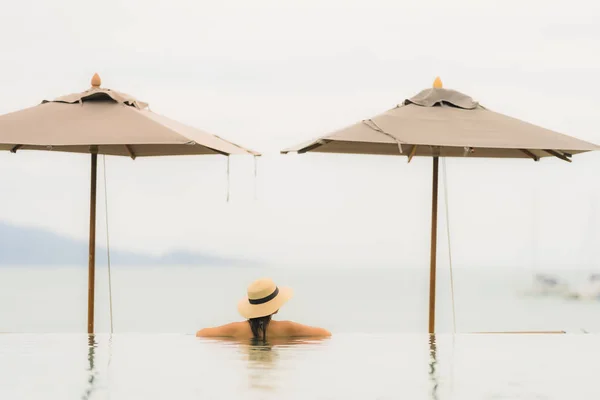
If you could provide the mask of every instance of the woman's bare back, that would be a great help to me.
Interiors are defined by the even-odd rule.
[[[290,321],[277,321],[273,320],[268,324],[267,331],[267,338],[314,337],[325,337],[332,336],[330,332],[322,328],[309,326]],[[236,322],[217,327],[202,329],[196,333],[196,337],[228,337],[240,339],[250,339],[254,337],[248,321]]]

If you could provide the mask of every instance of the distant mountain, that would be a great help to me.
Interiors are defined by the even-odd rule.
[[[77,265],[88,266],[88,242],[71,239],[43,229],[17,226],[8,224],[0,221],[0,265]],[[140,253],[111,249],[111,263],[118,265],[195,265],[199,266],[232,265],[242,264],[239,260],[186,251],[174,251],[158,257]],[[96,250],[97,265],[106,265],[107,261],[106,249],[98,246]],[[245,260],[243,264],[249,264]]]

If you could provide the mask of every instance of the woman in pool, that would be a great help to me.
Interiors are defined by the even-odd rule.
[[[217,327],[202,329],[196,333],[196,337],[228,337],[242,339],[256,338],[265,340],[269,337],[277,338],[296,337],[324,337],[331,336],[330,332],[322,328],[312,327],[289,321],[278,321],[272,320],[272,316],[277,313],[281,306],[287,302],[293,295],[292,288],[278,288],[271,279],[261,279],[254,282],[248,287],[247,296],[238,303],[238,311],[248,321],[244,322],[236,322]]]

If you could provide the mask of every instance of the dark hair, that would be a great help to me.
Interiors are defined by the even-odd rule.
[[[267,329],[272,317],[272,315],[262,317],[254,318],[249,319],[248,321],[254,337],[255,339],[259,339],[266,340],[266,333]]]

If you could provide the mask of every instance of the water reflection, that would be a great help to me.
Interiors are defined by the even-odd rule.
[[[87,369],[88,373],[88,384],[86,389],[83,395],[82,394],[82,399],[86,400],[90,398],[94,390],[94,386],[96,375],[96,371],[94,363],[95,359],[95,350],[97,346],[94,335],[88,335],[88,364],[89,364]]]
[[[249,386],[254,389],[272,391],[276,389],[276,373],[278,362],[280,359],[280,349],[271,342],[253,340],[248,343],[239,346],[239,349],[248,363],[247,366]]]
[[[282,350],[283,352],[292,347],[305,346],[321,343],[324,339],[292,339],[274,338],[266,341],[253,339],[248,344],[240,346],[240,351],[245,354],[247,361],[249,386],[254,389],[272,391],[278,388],[278,384],[281,382],[280,375],[284,374],[282,363]]]
[[[432,385],[431,398],[434,400],[438,400],[438,386],[439,388],[438,375],[436,369],[438,361],[437,360],[437,349],[436,338],[435,334],[430,334],[429,337],[430,363],[429,361],[429,375]]]
[[[284,354],[292,347],[317,345],[329,339],[326,338],[321,339],[319,338],[304,339],[300,338],[270,338],[265,341],[257,339],[243,340],[228,338],[217,338],[216,340],[236,346],[237,350],[241,355],[242,360],[247,362],[248,383],[250,388],[262,391],[275,391],[282,380],[280,378],[290,371],[284,371],[285,367],[282,364]]]

